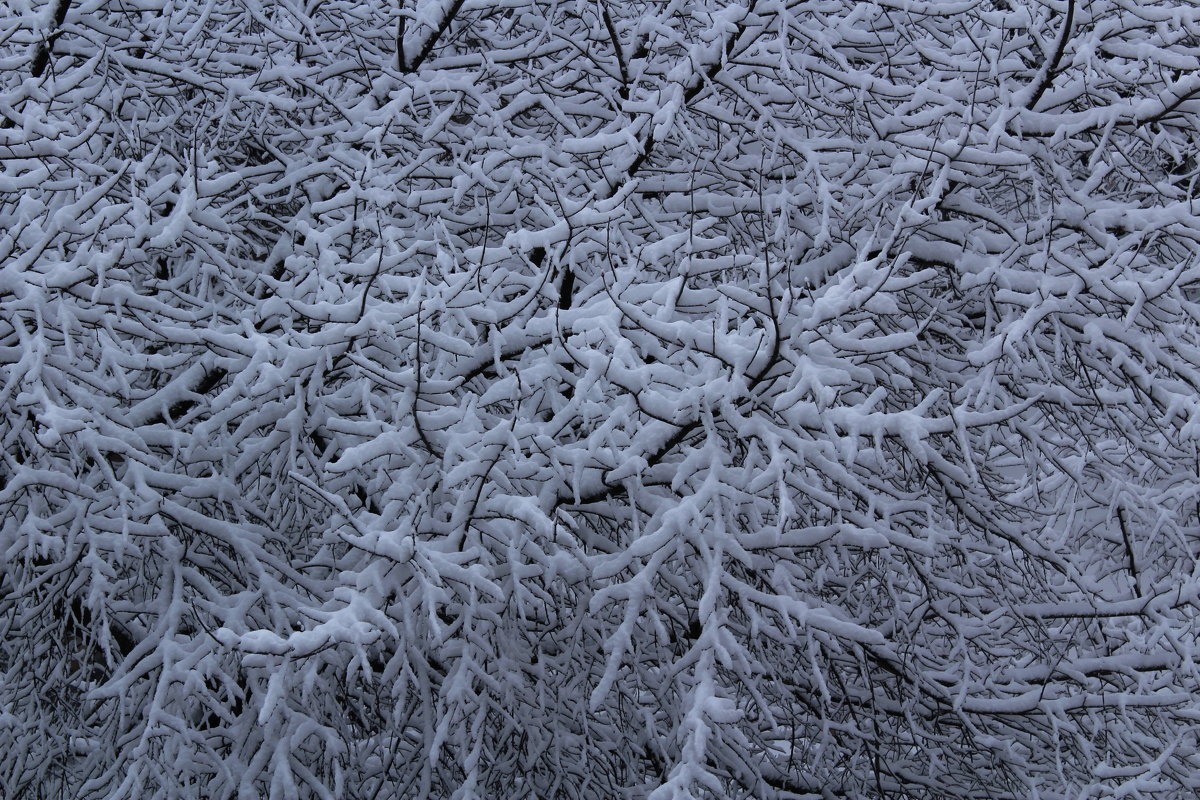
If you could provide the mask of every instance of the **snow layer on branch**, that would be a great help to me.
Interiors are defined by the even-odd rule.
[[[0,29],[0,797],[175,798],[974,798],[1191,797],[1200,789],[1195,720],[1200,344],[1197,178],[1200,49],[1195,8],[1166,0],[891,2],[533,2],[261,3],[255,1],[13,4]]]

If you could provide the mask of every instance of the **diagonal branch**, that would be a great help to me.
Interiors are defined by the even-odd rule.
[[[439,22],[419,46],[416,55],[410,60],[406,59],[404,42],[402,37],[403,27],[399,29],[400,36],[397,42],[399,64],[402,72],[409,73],[416,72],[428,57],[451,23],[457,16],[466,0],[452,0]]]

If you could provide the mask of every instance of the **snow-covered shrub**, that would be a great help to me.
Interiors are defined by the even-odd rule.
[[[1200,781],[1195,722],[1200,390],[1197,152],[1200,127],[1200,20],[1194,4],[1145,0],[711,2],[418,0],[414,2],[8,2],[0,36],[0,796],[16,798],[977,798],[1190,797]]]

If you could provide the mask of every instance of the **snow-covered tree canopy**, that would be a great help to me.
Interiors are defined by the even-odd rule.
[[[6,0],[0,23],[0,795],[9,798],[186,799],[633,798],[1183,798],[1200,789],[1197,610],[1200,599],[1200,216],[1200,6],[1155,0],[562,0],[407,0],[401,3],[282,0]]]

